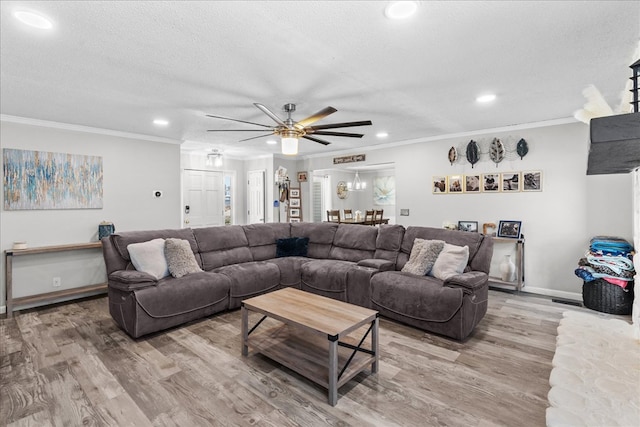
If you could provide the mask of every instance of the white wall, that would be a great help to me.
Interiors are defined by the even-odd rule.
[[[103,209],[5,211],[3,199],[0,223],[0,247],[2,251],[10,249],[14,241],[26,241],[30,247],[90,242],[97,241],[97,226],[103,220],[114,222],[117,231],[180,227],[180,145],[86,132],[1,121],[0,144],[2,148],[9,148],[101,156],[103,160]],[[13,258],[14,279],[13,296],[18,297],[107,281],[101,252],[97,250],[18,257]],[[1,268],[0,304],[4,312],[5,296],[4,261]],[[62,277],[61,288],[52,288],[53,276]],[[163,197],[158,199],[152,196],[153,190],[163,190]]]
[[[473,135],[371,150],[367,151],[367,164],[395,162],[396,190],[396,222],[406,226],[417,225],[440,227],[446,221],[468,220],[483,223],[504,220],[522,220],[522,233],[526,236],[525,290],[557,296],[581,299],[581,282],[573,273],[592,236],[599,234],[617,235],[632,240],[632,175],[585,176],[589,141],[588,126],[581,123],[567,124]],[[541,170],[543,174],[543,192],[433,195],[431,189],[431,178],[435,175],[443,175],[518,171]],[[473,169],[466,160],[450,165],[447,156],[449,148],[454,145],[459,149],[460,157],[464,159],[464,148],[471,138],[482,143],[490,141],[495,137],[515,143],[522,137],[528,142],[530,151],[522,160],[515,155],[496,166],[485,153]],[[331,168],[332,157],[306,159],[305,166],[310,170]],[[500,243],[495,250],[493,272],[504,253],[515,253],[515,248]],[[399,216],[399,209],[410,209],[410,216]]]

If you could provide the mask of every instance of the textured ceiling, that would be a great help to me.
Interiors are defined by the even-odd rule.
[[[420,2],[417,14],[404,21],[388,20],[383,13],[387,2],[249,1],[223,2],[134,1],[0,2],[0,114],[94,127],[186,141],[184,148],[216,147],[233,156],[250,156],[279,151],[279,147],[265,144],[266,138],[239,143],[248,133],[206,133],[207,129],[253,128],[204,116],[214,114],[271,125],[271,120],[251,104],[258,101],[279,114],[284,103],[294,102],[298,107],[292,118],[301,119],[329,105],[339,111],[316,124],[372,119],[374,126],[344,129],[366,133],[362,140],[326,136],[332,143],[329,147],[301,139],[300,155],[330,152],[504,126],[571,117],[586,102],[581,92],[587,85],[594,84],[614,110],[618,106],[640,36],[640,1]],[[54,30],[47,32],[23,27],[11,14],[17,6],[39,11],[54,20]],[[495,92],[499,98],[488,106],[475,103],[476,96],[486,92]],[[161,129],[151,123],[157,116],[170,120],[170,125]],[[375,138],[378,131],[388,131],[387,139]]]

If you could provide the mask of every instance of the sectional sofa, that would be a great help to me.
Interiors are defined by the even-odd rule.
[[[300,222],[224,226],[201,228],[121,232],[102,239],[108,278],[108,296],[110,313],[118,325],[134,338],[169,328],[220,312],[239,308],[244,299],[285,287],[292,287],[377,310],[384,316],[419,328],[459,340],[466,338],[486,313],[488,293],[488,274],[493,248],[493,240],[483,234],[424,227],[392,225],[370,226],[347,224]],[[147,242],[155,239],[180,239],[193,255],[197,271],[180,277],[169,276],[157,278],[148,273],[136,270],[132,262],[129,245]],[[436,277],[413,274],[401,271],[409,259],[416,239],[441,240],[453,245],[468,247],[468,260],[461,273],[442,280]]]

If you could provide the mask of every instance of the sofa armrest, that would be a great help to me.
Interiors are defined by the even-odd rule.
[[[108,284],[112,287],[124,291],[131,291],[155,285],[157,282],[154,277],[146,273],[134,270],[117,270],[108,275]]]
[[[445,280],[443,284],[444,286],[461,287],[465,288],[469,290],[474,291],[488,285],[488,274],[478,271],[472,271],[452,276]]]
[[[357,262],[358,266],[374,268],[380,271],[389,271],[394,269],[394,263],[391,261],[383,259],[365,259]]]

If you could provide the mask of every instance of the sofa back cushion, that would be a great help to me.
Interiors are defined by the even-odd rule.
[[[373,259],[376,248],[376,240],[378,233],[378,228],[366,225],[346,224],[339,224],[338,228],[335,234],[332,246],[328,258],[332,259],[350,261],[356,262],[363,259]]]
[[[466,270],[482,271],[488,274],[490,264],[492,249],[492,245],[483,244],[485,239],[492,239],[479,233],[459,231],[455,230],[448,230],[441,228],[411,226],[406,229],[398,258],[396,269],[401,270],[404,265],[408,260],[414,240],[418,238],[429,240],[442,240],[452,245],[469,247],[469,258]]]
[[[311,258],[317,258],[324,259],[329,258],[329,256],[334,238],[339,225],[336,223],[323,222],[319,223],[300,222],[298,223],[291,223],[291,237],[309,237],[308,251],[307,256]]]
[[[229,226],[218,226],[193,229],[193,232],[199,248],[202,261],[202,268],[207,271],[227,265],[253,261],[252,254],[250,250],[248,240],[245,234],[243,227],[239,225],[233,225]]]
[[[262,223],[260,224],[252,224],[242,226],[244,230],[249,246],[250,251],[254,261],[261,261],[276,258],[276,241],[279,239],[285,239],[291,237],[290,228],[289,223]]]
[[[134,231],[120,232],[109,236],[113,244],[122,258],[129,263],[131,262],[131,257],[127,247],[129,244],[146,242],[159,238],[165,239],[172,238],[187,240],[199,265],[202,266],[201,260],[198,251],[198,246],[192,229],[187,228],[183,229],[174,229],[152,230]]]
[[[400,225],[391,225],[383,224],[378,227],[378,232],[376,240],[376,248],[374,256],[375,259],[383,259],[391,261],[396,264],[397,258],[400,251],[405,231],[404,227]]]

